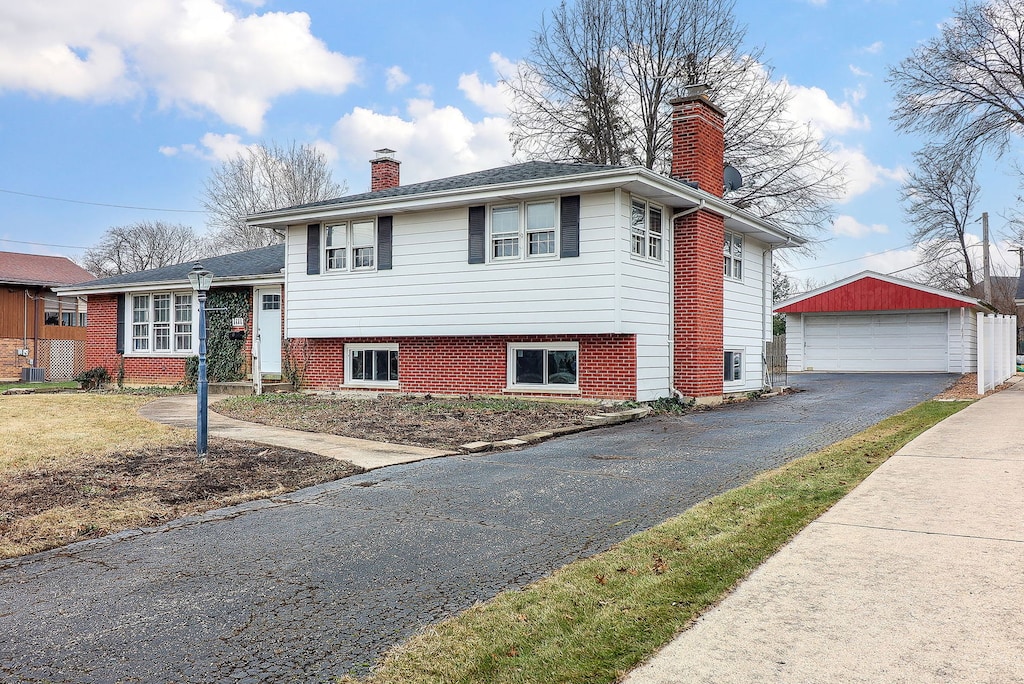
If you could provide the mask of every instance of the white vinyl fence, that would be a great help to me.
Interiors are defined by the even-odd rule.
[[[978,394],[983,394],[1013,376],[1016,371],[1016,316],[978,313],[977,347],[978,381]]]

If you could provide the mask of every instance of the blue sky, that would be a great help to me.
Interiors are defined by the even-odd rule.
[[[490,3],[461,1],[365,3],[304,0],[48,0],[44,3],[4,3],[0,10],[0,168],[0,250],[80,256],[110,227],[145,219],[173,221],[205,228],[206,216],[200,210],[203,181],[219,160],[258,140],[317,144],[330,157],[335,176],[354,192],[368,189],[371,150],[385,145],[398,150],[404,183],[500,165],[512,160],[499,75],[528,53],[531,35],[555,0]],[[953,0],[736,0],[737,15],[780,79],[788,81],[794,93],[790,114],[826,136],[849,171],[847,197],[835,205],[836,223],[814,256],[795,258],[785,267],[796,277],[822,283],[866,269],[893,272],[915,263],[899,198],[899,186],[923,140],[894,134],[888,118],[893,96],[885,80],[887,69],[931,36],[952,12]],[[1016,200],[1017,183],[1008,158],[986,160],[981,176],[983,208],[990,213],[994,238],[1009,238],[1003,217]],[[996,269],[1008,270],[1017,259],[1002,246],[993,250]]]

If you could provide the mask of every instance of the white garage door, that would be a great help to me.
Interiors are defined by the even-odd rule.
[[[948,368],[947,312],[923,313],[846,314],[834,315],[804,315],[805,369],[824,371],[933,371],[946,372]]]

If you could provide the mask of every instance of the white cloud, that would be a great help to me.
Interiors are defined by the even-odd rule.
[[[874,164],[860,148],[851,148],[840,145],[833,145],[832,157],[846,168],[846,187],[844,196],[839,203],[844,203],[857,196],[865,193],[875,187],[890,182],[903,182],[907,176],[906,170],[901,167],[890,169]]]
[[[883,51],[884,47],[884,43],[881,41],[875,41],[869,45],[861,48],[861,52],[869,54],[879,54]]]
[[[252,146],[242,143],[240,136],[233,134],[226,134],[206,133],[200,140],[199,144],[186,143],[176,147],[172,146],[161,146],[158,151],[167,156],[175,156],[182,153],[187,154],[211,161],[224,161],[236,157]]]
[[[450,106],[438,108],[433,101],[425,99],[408,100],[405,116],[379,113],[358,106],[335,122],[332,139],[342,158],[354,164],[363,164],[373,149],[388,147],[397,150],[397,157],[402,163],[402,180],[404,184],[503,165],[512,161],[512,149],[508,139],[509,127],[507,120],[499,117],[487,117],[473,122],[460,109]],[[357,181],[352,189],[359,192]]]
[[[888,233],[888,227],[883,224],[876,224],[868,225],[858,222],[854,217],[846,215],[840,215],[835,220],[833,226],[833,233],[838,236],[842,236],[856,238],[862,238],[874,234],[883,234]]]
[[[417,95],[421,98],[428,98],[432,97],[433,93],[433,86],[428,84],[421,84],[416,84],[415,88]]]
[[[0,89],[99,101],[117,101],[154,93],[162,107],[177,107],[187,112],[206,111],[253,134],[259,131],[273,98],[299,90],[338,95],[358,79],[359,60],[332,51],[310,32],[310,16],[302,12],[238,15],[223,0],[108,0],[48,0],[44,2],[0,3]]]
[[[834,102],[825,91],[818,87],[808,87],[789,84],[789,89],[793,96],[788,107],[788,113],[794,120],[808,123],[822,136],[846,133],[853,130],[869,130],[870,123],[866,115],[855,114],[852,104],[845,102],[841,104]]]
[[[508,113],[512,102],[512,96],[507,87],[500,82],[502,78],[513,73],[516,68],[515,64],[498,53],[492,53],[489,58],[495,75],[498,79],[497,83],[487,83],[481,80],[478,72],[460,75],[458,84],[459,88],[470,101],[489,114],[504,115]]]
[[[393,92],[407,84],[411,78],[404,72],[400,66],[395,65],[387,69],[386,76],[386,87],[389,92]]]
[[[870,73],[860,68],[855,65],[851,64],[849,67],[850,72],[856,76],[861,77],[870,77],[871,75]]]

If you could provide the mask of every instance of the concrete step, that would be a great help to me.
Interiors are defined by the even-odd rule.
[[[253,386],[251,381],[237,381],[233,382],[209,382],[208,391],[210,395],[249,395],[253,394]],[[263,393],[288,392],[293,391],[293,387],[291,383],[278,381],[265,381],[263,383]]]

